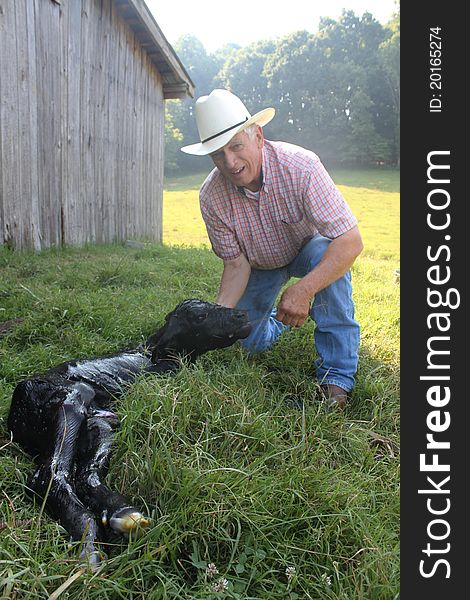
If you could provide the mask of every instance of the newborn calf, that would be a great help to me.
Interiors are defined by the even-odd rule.
[[[192,361],[209,350],[231,346],[236,340],[248,337],[251,329],[245,312],[194,299],[181,302],[165,319],[165,324],[140,347],[101,358],[87,360],[69,361],[19,383],[15,389],[8,418],[8,426],[17,442],[35,459],[37,466],[28,486],[32,493],[46,500],[46,508],[51,515],[57,518],[73,539],[83,543],[81,555],[93,568],[100,560],[95,543],[101,539],[106,528],[124,535],[148,526],[150,521],[120,494],[109,489],[103,482],[109,467],[113,431],[119,424],[117,416],[111,410],[114,401],[137,376],[144,373],[157,374],[173,372],[178,369],[182,357]]]

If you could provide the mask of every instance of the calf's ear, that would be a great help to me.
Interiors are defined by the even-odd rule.
[[[152,362],[158,358],[166,358],[169,354],[176,355],[184,351],[186,349],[181,345],[184,340],[184,328],[180,320],[177,319],[173,316],[171,316],[157,334],[155,341],[155,346],[152,353]]]

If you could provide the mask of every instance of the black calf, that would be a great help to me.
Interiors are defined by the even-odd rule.
[[[251,328],[245,312],[226,308],[218,305],[194,299],[184,301],[166,316],[164,326],[148,339],[145,345],[134,350],[124,351],[107,357],[67,362],[19,383],[14,391],[8,421],[14,440],[33,456],[38,466],[29,483],[30,490],[41,498],[46,498],[46,509],[58,519],[75,541],[82,540],[82,555],[92,567],[100,561],[95,545],[102,537],[101,528],[109,528],[113,531],[126,535],[148,526],[149,520],[122,496],[108,488],[103,482],[108,470],[113,433],[120,423],[111,409],[113,402],[138,375],[143,373],[162,374],[177,371],[182,356],[193,362],[199,355],[211,350],[230,346],[237,340],[248,336]]]

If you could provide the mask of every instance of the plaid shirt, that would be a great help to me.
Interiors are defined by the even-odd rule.
[[[348,231],[358,222],[317,156],[312,152],[297,146],[280,142],[265,141],[263,148],[263,182],[258,196],[232,184],[215,168],[208,176],[200,189],[200,201],[201,211],[214,252],[223,260],[232,260],[244,254],[251,266],[258,269],[273,269],[287,265],[293,260],[305,243],[317,233],[332,239]]]

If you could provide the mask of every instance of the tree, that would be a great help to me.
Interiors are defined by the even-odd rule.
[[[372,112],[373,102],[368,93],[366,69],[348,58],[348,54],[338,53],[336,61],[331,58],[332,52],[326,52],[324,44],[315,36],[304,31],[294,33],[280,40],[275,51],[267,61],[265,73],[274,102],[279,107],[278,116],[273,127],[276,137],[300,144],[317,152],[326,163],[364,164],[371,156],[375,160],[385,160],[387,145],[375,131]]]
[[[165,171],[169,172],[176,171],[178,167],[179,154],[183,139],[183,135],[180,130],[175,126],[172,112],[176,111],[172,106],[179,101],[174,100],[170,100],[166,102],[165,113]]]
[[[272,125],[271,129],[277,138],[283,138],[299,144],[303,135],[299,134],[303,130],[308,135],[305,129],[310,130],[316,126],[315,116],[311,114],[305,119],[306,114],[315,102],[312,96],[312,83],[317,77],[322,65],[316,60],[313,36],[306,31],[300,31],[279,39],[274,50],[266,61],[263,75],[267,82],[268,94],[270,100],[277,110],[276,118]]]
[[[331,61],[339,63],[348,61],[363,68],[366,78],[362,92],[368,96],[371,102],[369,106],[369,113],[373,123],[373,129],[362,119],[363,124],[370,132],[374,131],[382,140],[370,141],[375,148],[382,148],[380,153],[374,153],[375,158],[371,157],[372,161],[385,162],[390,162],[394,160],[396,131],[395,108],[390,88],[387,82],[379,50],[381,46],[390,35],[390,31],[373,18],[370,13],[366,13],[360,18],[351,11],[344,10],[338,22],[328,18],[321,20],[317,40],[318,45]]]
[[[213,80],[221,64],[213,56],[208,54],[200,41],[192,35],[184,35],[175,43],[175,49],[195,85],[197,96],[208,94],[211,90]],[[177,127],[182,136],[180,146],[188,143],[196,142],[199,138],[194,115],[194,99],[189,98],[172,102],[167,109],[168,117],[173,127]],[[188,172],[201,167],[200,163],[196,164],[194,159],[179,151],[175,154],[171,148],[171,144],[175,142],[175,138],[170,134],[166,144],[170,144],[170,155],[166,148],[165,167],[167,171],[178,169]]]
[[[369,13],[364,13],[362,17],[356,16],[353,11],[343,9],[341,17],[336,21],[330,18],[320,18],[319,31],[316,37],[317,45],[330,60],[340,63],[347,61],[360,65],[367,69],[377,63],[374,53],[388,35],[380,23]]]
[[[267,97],[267,81],[263,75],[265,63],[268,58],[274,50],[275,46],[273,41],[266,42],[258,42],[236,51],[229,54],[225,62],[214,80],[214,86],[228,89],[240,97],[251,111],[253,113],[263,108]]]
[[[387,26],[391,34],[379,47],[379,58],[390,93],[391,101],[391,113],[394,125],[393,148],[393,154],[394,162],[399,165],[400,133],[400,30],[399,15],[397,12]]]
[[[367,12],[360,17],[345,9],[338,20],[321,18],[318,34],[298,31],[279,39],[258,42],[243,48],[230,44],[209,55],[199,40],[190,34],[180,38],[175,47],[196,86],[197,96],[208,94],[214,88],[223,87],[239,95],[252,113],[267,106],[276,107],[276,118],[269,124],[265,134],[271,139],[281,139],[310,148],[328,163],[358,164],[397,163],[399,155],[399,13],[384,27]],[[192,143],[199,139],[194,116],[194,99],[169,104],[169,113],[167,162],[185,171],[212,166],[211,160],[196,160],[174,149],[178,137],[173,130],[178,129],[183,137],[181,145]]]

